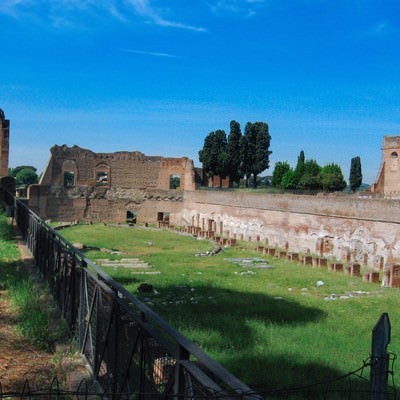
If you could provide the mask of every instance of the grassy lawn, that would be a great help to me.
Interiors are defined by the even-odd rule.
[[[87,251],[88,258],[95,260],[101,258],[137,258],[148,263],[157,274],[146,274],[126,268],[103,267],[107,272],[166,319],[169,323],[193,341],[240,379],[253,388],[265,391],[269,389],[303,385],[336,377],[357,369],[369,357],[371,349],[371,331],[382,312],[388,312],[392,325],[392,340],[388,350],[396,354],[400,345],[399,310],[400,290],[385,288],[343,274],[267,257],[270,268],[261,268],[257,265],[241,266],[229,260],[235,258],[262,257],[246,245],[229,248],[214,256],[199,256],[195,254],[214,249],[214,243],[170,232],[140,227],[114,227],[99,225],[82,225],[62,230],[61,233],[73,243],[78,242],[95,247],[119,250],[122,254],[109,254],[98,251]],[[152,284],[156,293],[140,295],[137,289],[142,282]],[[399,379],[399,370],[395,363],[395,381]],[[323,285],[316,285],[321,280]]]

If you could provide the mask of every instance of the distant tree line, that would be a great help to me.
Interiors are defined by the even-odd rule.
[[[199,152],[199,159],[203,166],[203,172],[206,178],[212,180],[218,175],[221,187],[223,178],[229,177],[229,183],[232,187],[234,183],[239,186],[241,179],[245,177],[245,185],[248,186],[251,177],[252,177],[253,187],[257,187],[257,176],[263,171],[269,168],[269,157],[272,152],[269,149],[271,137],[267,123],[263,122],[249,122],[246,124],[244,134],[242,134],[240,124],[233,120],[230,123],[230,132],[228,137],[223,129],[210,132],[205,138],[203,147]]]
[[[321,190],[327,192],[341,191],[345,189],[347,185],[340,166],[333,162],[322,167],[313,159],[306,160],[303,149],[299,154],[296,166],[293,170],[288,162],[284,162],[280,161],[275,164],[271,182],[272,186],[280,188],[284,190],[319,191]],[[350,187],[353,192],[362,184],[361,164],[360,157],[356,157],[351,160],[350,179]]]

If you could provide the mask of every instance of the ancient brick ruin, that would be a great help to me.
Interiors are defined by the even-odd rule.
[[[76,220],[126,222],[128,218],[134,219],[138,217],[140,222],[151,220],[155,217],[163,219],[167,218],[170,212],[176,209],[176,202],[182,201],[182,191],[195,191],[195,171],[192,160],[186,157],[176,158],[168,158],[156,156],[147,156],[138,151],[132,152],[98,153],[75,146],[71,147],[55,145],[50,149],[51,155],[50,159],[39,184],[30,186],[28,195],[30,207],[45,218],[61,220]],[[152,210],[151,204],[146,204],[146,200],[162,199],[166,205],[159,210]]]
[[[360,273],[359,265],[370,267],[367,279],[375,283],[380,275],[387,286],[400,286],[400,217],[398,213],[400,200],[370,197],[361,198],[353,196],[302,196],[206,190],[196,190],[198,172],[193,165],[193,161],[185,157],[171,158],[145,155],[139,152],[95,153],[77,146],[69,147],[64,145],[51,148],[51,156],[40,183],[28,188],[28,205],[43,218],[61,221],[71,221],[117,223],[156,223],[160,226],[180,228],[191,234],[215,240],[222,246],[235,244],[239,239],[254,242],[257,249],[270,256],[277,256],[319,267],[356,275]],[[398,172],[397,158],[400,153],[400,137],[385,137],[382,165],[375,190],[384,193],[397,192],[396,179]],[[1,111],[0,120],[2,137],[1,148],[1,173],[7,175],[9,122]],[[0,176],[0,189],[12,178]]]
[[[0,109],[0,177],[4,177],[8,175],[9,151],[9,127],[10,123],[9,120],[5,119],[5,115],[2,109]]]
[[[382,151],[382,159],[381,164],[376,182],[372,186],[371,191],[384,194],[386,196],[400,198],[400,159],[399,161],[400,153],[400,136],[384,136]]]

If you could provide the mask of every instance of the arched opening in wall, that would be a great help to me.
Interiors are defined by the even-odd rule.
[[[181,176],[177,174],[171,174],[170,177],[169,188],[172,189],[178,189],[180,188],[181,180]]]
[[[396,152],[392,152],[390,156],[391,160],[390,161],[390,170],[393,171],[397,171],[398,169],[398,153]]]
[[[63,164],[62,168],[63,174],[63,183],[64,187],[69,188],[76,186],[77,174],[77,169],[75,161],[71,160],[66,160]]]
[[[128,210],[126,214],[126,222],[129,224],[136,224],[137,220],[137,211],[133,210]]]
[[[110,169],[108,165],[106,164],[100,164],[96,166],[95,172],[96,182],[96,186],[109,186],[110,184]]]

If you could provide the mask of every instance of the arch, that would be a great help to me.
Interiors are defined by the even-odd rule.
[[[398,153],[395,151],[393,151],[390,155],[390,169],[393,173],[394,172],[398,171],[398,163],[399,165]]]
[[[182,179],[180,174],[175,173],[171,173],[169,177],[169,189],[181,189],[181,183]]]
[[[78,172],[76,164],[77,163],[73,160],[66,160],[63,162],[62,169],[63,183],[64,187],[69,188],[76,186]]]
[[[95,172],[96,186],[110,186],[111,177],[110,174],[111,171],[109,165],[103,162],[98,164],[97,164],[95,168]]]

